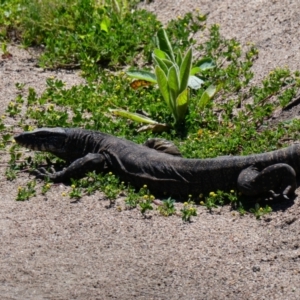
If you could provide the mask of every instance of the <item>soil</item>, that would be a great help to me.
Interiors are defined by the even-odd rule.
[[[166,218],[153,211],[145,219],[137,209],[117,211],[116,207],[109,208],[109,203],[101,192],[84,197],[76,203],[61,194],[70,188],[62,184],[52,186],[50,191],[44,197],[40,193],[28,201],[22,202],[15,201],[18,186],[27,184],[29,175],[21,172],[15,181],[9,182],[4,175],[9,157],[8,153],[2,152],[0,170],[0,209],[1,213],[0,222],[0,289],[1,299],[300,299],[300,221],[299,216],[300,202],[298,198],[273,206],[274,212],[258,221],[251,214],[241,217],[225,206],[210,213],[203,207],[198,207],[198,215],[187,225],[177,216]],[[300,2],[289,0],[242,0],[238,1],[224,0],[205,1],[191,0],[158,0],[147,4],[142,2],[141,6],[156,13],[163,22],[197,8],[208,14],[208,23],[220,23],[222,34],[228,38],[235,38],[245,45],[249,40],[258,46],[260,54],[254,66],[255,76],[254,81],[259,81],[274,68],[288,66],[293,70],[300,69]],[[12,55],[12,59],[0,59],[0,115],[4,114],[7,104],[19,94],[15,83],[25,83],[25,90],[31,86],[40,93],[46,88],[45,79],[54,76],[64,81],[69,86],[84,82],[77,72],[62,70],[53,72],[42,70],[36,66],[36,54],[35,50],[26,51],[15,45],[10,45],[8,49]],[[295,104],[283,118],[287,119],[299,116],[299,107]],[[4,125],[17,127],[17,121],[6,117]]]

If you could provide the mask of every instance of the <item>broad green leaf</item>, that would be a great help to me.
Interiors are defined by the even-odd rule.
[[[179,67],[182,63],[182,54],[180,50],[178,50],[178,52],[176,56],[176,62]]]
[[[164,63],[168,68],[168,69],[172,67],[173,66],[173,62],[172,61],[167,59],[164,59],[162,60]]]
[[[188,86],[191,88],[195,90],[199,89],[202,85],[204,82],[203,80],[193,75],[191,75],[190,77],[189,75]]]
[[[178,118],[177,120],[178,122],[183,121],[186,115],[187,110],[188,106],[189,98],[188,89],[185,89],[184,91],[179,94],[176,100],[177,118]]]
[[[210,98],[212,98],[214,96],[217,91],[217,87],[213,85],[211,85],[206,89],[205,93],[206,91]]]
[[[172,109],[170,102],[170,97],[168,85],[167,77],[163,70],[157,65],[155,68],[155,72],[157,80],[158,85],[161,92],[165,101],[170,109]]]
[[[204,109],[205,107],[215,94],[217,91],[217,90],[216,86],[212,85],[210,85],[204,92],[202,95],[198,104],[198,106],[200,109]]]
[[[127,71],[126,74],[131,77],[134,78],[147,81],[154,83],[158,83],[157,82],[155,74],[152,73],[148,71],[138,70],[130,70],[132,71]]]
[[[198,104],[198,108],[202,110],[203,110],[208,103],[210,99],[209,95],[205,92],[203,92],[203,93]]]
[[[153,120],[152,119],[140,114],[136,113],[132,113],[125,110],[119,109],[109,109],[109,111],[113,113],[115,115],[127,118],[137,122],[151,124],[157,124],[159,123]]]
[[[153,54],[153,58],[155,62],[155,64],[161,68],[167,77],[169,67],[167,67],[169,66],[165,63],[169,61],[167,60],[163,60],[158,57],[154,55]]]
[[[174,89],[169,89],[170,108],[175,120],[177,121],[178,118],[177,107],[176,101],[178,96],[178,91],[172,90]]]
[[[180,92],[184,91],[187,87],[190,74],[190,72],[192,64],[192,49],[190,48],[183,59],[182,63],[180,66]]]
[[[166,54],[167,53],[157,48],[155,49],[154,49],[153,53],[155,56],[160,58],[161,59],[170,59],[170,57]]]
[[[190,72],[190,75],[194,75],[200,72],[201,70],[201,68],[199,67],[193,67]]]
[[[201,72],[202,71],[216,67],[216,64],[214,60],[210,58],[205,58],[201,59],[201,60],[197,62],[196,66],[200,68]]]
[[[169,69],[168,76],[168,83],[169,87],[177,93],[179,89],[179,77],[178,66],[176,69],[176,65],[174,65]]]
[[[105,15],[105,17],[104,15],[100,25],[101,30],[107,32],[109,31],[110,23],[110,19],[109,17]]]
[[[162,28],[158,30],[157,35],[158,46],[160,50],[164,51],[170,58],[174,63],[175,61],[175,59],[173,50],[167,35],[166,31]]]
[[[173,66],[173,62],[171,60],[167,59],[162,59],[154,55],[153,54],[153,58],[155,62],[155,63],[165,70],[166,70],[165,74],[169,73],[168,72],[168,69]]]

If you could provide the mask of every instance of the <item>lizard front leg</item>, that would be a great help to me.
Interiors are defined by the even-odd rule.
[[[55,182],[61,182],[67,180],[71,178],[78,178],[82,177],[89,172],[94,171],[100,172],[105,170],[106,166],[106,160],[103,154],[95,153],[89,153],[89,154],[72,162],[69,166],[62,170],[57,172],[48,172],[45,168],[41,168],[34,172],[38,178],[48,178]]]
[[[260,171],[254,166],[250,166],[241,172],[238,178],[238,189],[244,194],[250,196],[255,196],[266,193],[271,192],[273,197],[283,196],[284,198],[289,199],[289,196],[294,194],[297,187],[296,178],[296,172],[290,165],[282,163],[277,163],[269,166]],[[274,190],[280,194],[275,194]]]

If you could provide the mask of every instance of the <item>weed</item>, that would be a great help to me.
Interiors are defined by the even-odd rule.
[[[45,195],[50,189],[52,185],[52,183],[48,180],[46,180],[43,185],[42,188],[42,194]]]
[[[10,117],[13,117],[17,115],[21,112],[21,105],[13,102],[11,101],[8,106],[6,110],[6,111]]]
[[[27,183],[26,187],[18,187],[18,192],[17,196],[16,201],[23,201],[27,200],[32,197],[36,195],[35,187],[36,185],[36,181],[31,181]]]
[[[230,203],[232,207],[237,207],[238,196],[236,191],[234,190],[230,190],[230,193],[219,190],[216,192],[210,192],[208,196],[207,197],[203,197],[202,193],[200,196],[200,200],[201,199],[203,198],[205,199],[200,201],[200,205],[201,205],[208,207],[206,208],[210,210],[213,208],[217,208],[219,204],[220,205],[222,206],[225,204]]]
[[[186,202],[184,202],[183,207],[181,210],[182,221],[183,220],[185,222],[191,222],[191,217],[193,216],[197,216],[197,210],[195,206],[193,201],[190,200],[190,197],[189,200]]]
[[[104,193],[105,193],[107,198],[111,200],[112,200],[116,199],[120,192],[119,183],[119,179],[111,172],[109,172],[108,175],[104,176],[101,185],[102,183]]]
[[[261,206],[257,203],[256,203],[254,208],[250,208],[250,210],[249,211],[254,214],[257,219],[259,219],[264,215],[269,213],[272,212],[272,208],[271,207],[267,205],[263,208],[264,207],[259,207]]]
[[[140,195],[136,193],[135,194],[135,189],[129,186],[127,190],[127,196],[125,200],[125,204],[127,209],[131,209],[136,208],[140,200]]]
[[[141,200],[138,203],[140,207],[141,211],[141,212],[144,216],[147,211],[148,210],[153,210],[152,201],[154,200],[154,196],[150,194],[150,192],[148,189],[147,185],[145,185],[140,189],[139,193],[140,197]]]
[[[6,170],[5,173],[6,178],[11,181],[17,178],[17,171],[14,167],[10,165]]]
[[[152,201],[151,199],[147,198],[146,199],[144,198],[145,199],[141,201],[140,200],[139,205],[141,209],[141,212],[144,216],[145,214],[148,210],[153,210]]]
[[[82,190],[81,188],[76,186],[75,181],[72,181],[71,190],[69,194],[70,198],[80,199],[82,196]]]
[[[100,1],[79,1],[55,0],[50,2],[34,0],[22,0],[18,3],[6,4],[13,12],[0,21],[0,25],[4,23],[21,32],[19,36],[25,46],[44,44],[45,50],[39,60],[41,66],[55,68],[60,67],[75,68],[81,65],[86,75],[96,70],[98,64],[115,66],[126,63],[131,62],[143,48],[146,56],[152,43],[151,38],[159,24],[154,15],[144,10],[129,10],[133,6],[127,1],[122,0]],[[7,7],[4,6],[0,13],[7,12]],[[18,22],[22,23],[21,27]]]
[[[162,205],[157,208],[161,215],[166,216],[170,216],[176,213],[176,209],[174,205],[175,201],[174,199],[169,198],[165,200],[164,199]]]

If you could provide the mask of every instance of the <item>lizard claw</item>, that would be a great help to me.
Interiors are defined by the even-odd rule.
[[[271,196],[272,200],[276,200],[280,198],[283,198],[287,200],[291,200],[290,199],[288,195],[289,188],[288,190],[288,188],[285,190],[280,194],[276,193],[272,190],[269,191],[269,192]]]
[[[277,193],[276,194],[273,190],[269,190],[269,192],[271,199],[276,199],[280,197],[281,195]]]
[[[285,194],[283,194],[283,198],[287,199],[285,200],[290,200],[290,198]]]
[[[54,168],[52,167],[50,168],[51,172],[47,171],[44,167],[40,167],[42,168],[37,169],[32,172],[37,178],[43,179],[47,178],[52,179],[53,175],[55,172]]]

